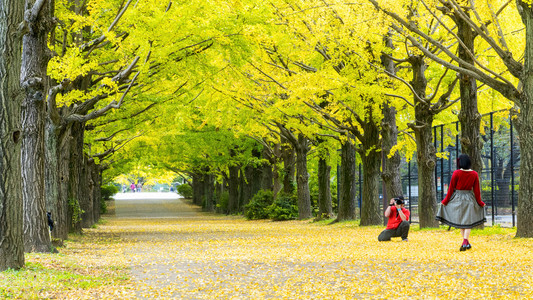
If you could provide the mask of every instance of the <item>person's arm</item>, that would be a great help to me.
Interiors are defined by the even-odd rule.
[[[390,217],[391,212],[391,208],[394,204],[395,203],[394,199],[395,198],[391,199],[389,205],[385,211],[384,216],[388,218],[389,217]]]
[[[406,221],[407,219],[407,217],[402,210],[401,205],[396,205],[396,207],[398,214],[400,217],[402,221]]]
[[[485,203],[481,200],[480,187],[479,176],[476,171],[475,175],[475,179],[474,181],[473,190],[475,195],[476,201],[481,207],[485,207]]]
[[[455,188],[457,181],[458,173],[456,172],[455,171],[452,175],[446,196],[441,202],[443,205],[447,205],[450,200],[452,195],[455,190]]]

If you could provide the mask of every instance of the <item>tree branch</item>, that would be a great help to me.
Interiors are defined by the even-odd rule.
[[[395,24],[391,24],[391,27],[399,33],[404,35],[411,43],[419,49],[431,59],[444,66],[453,70],[470,76],[485,83],[501,93],[509,99],[516,99],[518,92],[512,83],[507,80],[501,81],[492,78],[471,64],[461,59],[455,55],[440,43],[429,36],[420,30],[413,24],[408,23],[396,14],[381,7],[376,0],[368,0],[379,10],[383,12],[401,24],[410,31],[416,33],[436,47],[440,49],[455,61],[464,66],[465,67],[459,67],[445,61],[434,54],[422,45],[412,36],[404,32],[404,30]]]

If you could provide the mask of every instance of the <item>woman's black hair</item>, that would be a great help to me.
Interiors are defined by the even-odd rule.
[[[471,162],[470,157],[466,154],[461,154],[457,159],[457,168],[460,169],[470,169],[471,167]]]

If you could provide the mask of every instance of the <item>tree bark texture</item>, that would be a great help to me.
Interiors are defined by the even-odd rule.
[[[519,137],[520,151],[520,184],[517,217],[517,232],[516,237],[533,238],[533,138],[530,136],[533,131],[533,7],[523,1],[517,1],[517,5],[521,13],[522,20],[525,26],[526,32],[526,45],[524,53],[524,68],[521,80],[523,86],[523,90],[518,105],[520,110],[514,119]]]
[[[244,169],[242,173],[242,178],[241,185],[243,194],[242,195],[242,202],[241,206],[247,205],[250,201],[253,196],[254,167],[251,165],[247,165]]]
[[[253,198],[262,187],[262,183],[263,173],[264,170],[262,166],[254,166],[252,170],[251,190],[251,197]]]
[[[362,142],[359,151],[360,156],[362,160],[363,172],[363,182],[361,216],[360,226],[379,225],[382,223],[382,215],[379,204],[379,182],[381,162],[381,152],[376,150],[380,149],[380,144],[379,135],[380,131],[377,125],[373,120],[372,115],[372,110],[369,109],[367,119],[363,126],[364,136],[364,142]]]
[[[87,183],[81,181],[84,159],[83,151],[84,131],[84,124],[76,122],[72,124],[71,131],[70,148],[69,175],[68,190],[69,210],[70,232],[78,233],[82,232],[81,220],[83,212],[82,209],[81,196],[81,190],[80,185],[84,185]]]
[[[475,79],[465,74],[459,74],[460,78],[460,88],[461,110],[458,116],[461,127],[461,152],[467,154],[471,158],[472,164],[472,169],[481,174],[483,168],[482,159],[483,140],[480,133],[481,119],[482,117],[478,110],[477,99],[477,84]],[[467,48],[460,44],[458,46],[458,56],[464,61],[471,65],[475,65],[474,61],[469,53],[474,53],[474,41],[476,34],[465,20],[458,16],[454,18],[457,25],[459,38]],[[461,67],[467,67],[464,64],[460,64]]]
[[[192,180],[192,203],[196,205],[200,202],[198,199],[201,198],[200,187],[201,186],[200,181],[199,175],[197,173],[193,173],[191,176]]]
[[[309,146],[309,142],[307,138],[300,133],[298,136],[298,147],[296,147],[297,155],[296,159],[297,183],[298,203],[298,207],[299,219],[305,219],[313,217],[312,216],[310,195],[309,184],[309,178],[310,176],[307,169],[307,155],[310,149]]]
[[[355,147],[351,141],[347,140],[344,144],[341,145],[341,169],[340,180],[340,188],[338,193],[340,196],[337,220],[339,221],[350,220],[354,220],[357,218],[355,208],[356,210],[356,165],[355,167],[356,159],[356,152]]]
[[[429,107],[428,103],[419,101],[415,96],[415,115],[416,123],[410,126],[414,130],[417,149],[418,183],[419,187],[418,210],[420,225],[421,228],[432,227],[438,227],[438,223],[435,219],[436,211],[436,194],[435,177],[436,155],[436,150],[433,144],[432,128],[432,124],[434,116]],[[422,56],[413,56],[410,60],[413,70],[413,79],[411,83],[420,98],[425,98],[427,83],[425,76],[426,65]]]
[[[268,190],[273,191],[274,187],[274,183],[273,185],[274,179],[273,167],[270,163],[266,163],[262,165],[262,170],[261,175],[262,173],[261,182],[261,189],[264,190]]]
[[[102,170],[100,166],[101,165],[94,164],[93,175],[92,173],[94,185],[93,194],[93,209],[93,218],[94,222],[98,222],[100,219],[100,203],[102,200],[103,202],[101,193],[102,179]]]
[[[94,216],[94,201],[93,197],[94,195],[93,191],[95,187],[95,182],[94,184],[93,178],[94,160],[89,158],[84,154],[84,161],[82,175],[82,182],[85,182],[85,184],[81,184],[80,187],[82,192],[80,195],[80,205],[83,211],[82,216],[81,224],[83,228],[89,228],[95,223]]]
[[[46,125],[46,145],[45,158],[46,162],[45,175],[45,185],[47,210],[51,212],[55,225],[52,233],[52,237],[62,240],[67,240],[70,226],[68,210],[68,186],[69,180],[70,142],[71,138],[70,133],[70,126],[64,127],[59,127],[48,119]]]
[[[23,130],[22,149],[22,177],[24,208],[24,240],[26,252],[51,252],[51,244],[45,208],[46,204],[44,184],[44,148],[45,96],[47,92],[48,80],[46,75],[48,62],[50,57],[47,43],[48,33],[51,27],[50,6],[49,1],[45,1],[36,19],[28,22],[29,32],[23,37],[23,47],[21,73],[21,83],[26,93],[22,108],[22,126]],[[37,1],[33,0],[27,0],[25,4],[26,16],[32,15],[32,9]]]
[[[239,207],[239,166],[230,166],[229,169],[229,173],[228,190],[229,194],[228,201],[228,213],[232,214],[237,212]]]
[[[46,211],[52,213],[52,218],[56,224],[58,220],[56,207],[59,197],[59,184],[58,179],[59,175],[57,153],[58,148],[57,143],[56,128],[50,120],[47,120],[45,124],[45,165],[47,166],[45,169],[45,191]],[[57,227],[52,232],[52,237],[58,238],[55,234]]]
[[[274,187],[274,180],[273,167],[275,163],[275,161],[273,155],[271,155],[266,147],[264,147],[261,154],[262,155],[262,159],[266,161],[262,164],[261,189],[264,190],[268,190],[273,191]]]
[[[431,126],[420,130],[415,136],[416,140],[417,148],[418,182],[419,186],[418,209],[420,224],[420,228],[433,227],[438,227],[438,224],[435,219],[436,209],[436,203],[435,170],[436,160],[435,149],[432,142],[432,137]]]
[[[270,162],[272,163],[273,169],[273,192],[274,198],[275,198],[282,188],[282,184],[280,174],[280,170],[278,162],[282,156],[281,150],[281,146],[280,144],[276,144],[273,148],[274,156]]]
[[[237,211],[240,211],[244,204],[245,199],[248,195],[249,190],[246,183],[245,172],[244,168],[240,168],[239,173],[239,177],[238,200],[238,204]]]
[[[258,163],[257,164],[253,164],[251,170],[250,169],[251,174],[251,178],[248,180],[250,185],[250,199],[253,198],[258,191],[261,190],[262,186],[263,171],[264,169],[262,165]],[[261,151],[257,149],[253,149],[252,154],[257,161],[261,160],[262,155]]]
[[[330,182],[331,166],[329,166],[327,160],[324,158],[319,158],[318,165],[318,209],[319,207],[317,219],[329,219],[333,215],[332,210],[332,204]]]
[[[283,176],[283,192],[290,195],[293,192],[294,188],[295,165],[295,152],[293,148],[286,139],[282,138],[282,144],[281,148],[284,169]]]
[[[397,146],[398,131],[396,123],[396,109],[385,104],[383,108],[383,115],[381,135],[381,145],[385,163],[383,167],[382,177],[384,185],[385,185],[386,193],[389,198],[403,195],[400,170],[401,158],[397,150],[392,156],[389,157],[392,147]]]
[[[23,19],[23,3],[19,0],[1,0],[0,5],[0,104],[0,201],[0,272],[9,268],[18,269],[24,267],[23,212],[23,204],[21,178],[21,140],[22,136],[21,129],[21,106],[24,96],[20,87],[21,43],[17,28]]]
[[[205,201],[204,210],[208,212],[214,212],[215,208],[214,201],[214,176],[211,174],[207,173],[205,174],[204,175],[204,187]]]
[[[381,124],[381,147],[384,158],[384,164],[382,167],[382,178],[388,198],[395,197],[403,195],[400,170],[401,158],[397,150],[394,155],[390,156],[391,149],[397,145],[398,134],[398,130],[396,122],[396,108],[389,105],[389,101],[386,101],[383,106],[382,110],[383,118]],[[387,55],[382,55],[382,63],[388,72],[392,74],[396,74],[395,64],[391,58]],[[389,48],[393,48],[392,40],[388,37],[386,37],[385,42]],[[388,203],[388,199],[383,200]]]

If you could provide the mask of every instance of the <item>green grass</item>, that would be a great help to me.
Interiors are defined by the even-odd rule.
[[[60,253],[56,254],[46,253],[25,253],[25,267],[19,270],[7,270],[0,273],[0,299],[63,299],[71,293],[79,294],[81,298],[91,298],[91,294],[97,294],[103,290],[116,290],[129,285],[129,270],[127,265],[122,262],[115,260],[116,255],[106,253],[107,245],[112,246],[120,241],[112,235],[98,235],[90,232],[85,235],[71,235],[65,243],[65,247],[59,248]]]
[[[502,227],[499,225],[495,225],[493,226],[487,226],[483,229],[472,229],[471,235],[481,235],[485,236],[496,235],[513,235],[513,237],[516,233],[516,228],[508,228]]]
[[[516,234],[516,228],[511,228],[501,227],[499,224],[494,226],[487,226],[483,229],[472,229],[471,235],[475,236],[508,235],[512,235]],[[346,221],[339,222],[335,222],[335,219],[325,219],[327,220],[313,221],[312,224],[318,226],[335,226],[347,228],[354,228],[360,226],[360,220]],[[441,225],[435,228],[420,228],[419,224],[415,223],[411,223],[410,231],[418,232],[419,231],[423,232],[426,231],[447,231],[449,227],[448,225]],[[385,226],[377,225],[375,226],[367,226],[370,228],[374,227],[379,228],[385,228]],[[452,226],[451,231],[460,230],[453,227]]]
[[[75,273],[76,266],[72,266],[65,268],[44,267],[41,263],[27,262],[26,267],[20,270],[8,270],[0,273],[0,298],[13,298],[36,299],[40,298],[42,290],[56,290],[85,289],[96,288],[113,278],[104,278],[90,274],[83,275]]]

